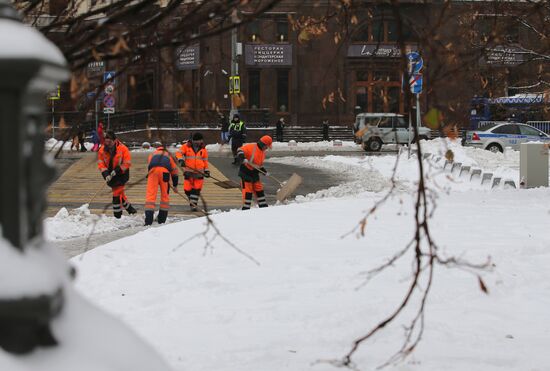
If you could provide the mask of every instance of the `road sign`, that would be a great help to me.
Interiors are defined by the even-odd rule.
[[[423,67],[423,60],[419,53],[417,52],[411,52],[407,54],[407,58],[409,62],[409,67],[408,65],[409,73],[410,74],[416,74],[420,72],[420,71]]]
[[[106,94],[112,94],[114,91],[114,85],[112,84],[108,84],[106,85],[104,90]]]
[[[103,82],[105,82],[110,81],[112,85],[113,84],[115,83],[114,77],[115,79],[115,71],[105,71],[103,75]]]
[[[104,107],[103,109],[103,113],[106,114],[114,114],[115,112],[115,108],[113,107]]]
[[[422,74],[414,74],[410,77],[409,81],[410,89],[411,89],[411,93],[416,94],[420,94],[422,91],[423,79]]]
[[[58,84],[57,87],[56,91],[48,93],[48,99],[51,100],[60,100],[60,87]]]
[[[240,92],[240,76],[230,76],[229,79],[229,94],[239,94]]]
[[[115,105],[115,99],[113,95],[106,95],[103,100],[104,106],[108,108],[113,108]]]

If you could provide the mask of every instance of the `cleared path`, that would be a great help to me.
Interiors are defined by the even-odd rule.
[[[90,210],[94,213],[100,214],[104,212],[110,213],[112,199],[111,188],[104,186],[104,182],[97,168],[96,153],[83,154],[81,159],[73,163],[48,189],[48,203],[47,216],[54,216],[61,207],[76,208],[88,202],[99,189],[99,192],[90,206]],[[139,212],[143,212],[146,188],[147,160],[149,153],[132,153],[132,166],[130,170],[130,181],[126,186],[126,193],[131,203],[137,208]],[[214,180],[206,179],[202,193],[210,209],[225,209],[239,207],[241,203],[241,195],[239,189],[224,189],[214,184]],[[171,193],[171,215],[194,215],[189,210],[188,201],[176,194]],[[227,180],[224,174],[217,169],[215,165],[210,165],[211,175],[222,180]],[[183,179],[181,175],[179,189],[183,194]],[[159,191],[157,204],[160,197]]]

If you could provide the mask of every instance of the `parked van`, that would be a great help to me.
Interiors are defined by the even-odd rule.
[[[414,127],[409,134],[408,123],[404,116],[400,114],[386,113],[361,113],[356,116],[356,120],[354,126],[354,131],[356,143],[361,144],[366,151],[380,151],[383,144],[408,144],[410,135],[412,143],[414,141]],[[425,127],[418,127],[419,140],[430,138],[430,129]]]

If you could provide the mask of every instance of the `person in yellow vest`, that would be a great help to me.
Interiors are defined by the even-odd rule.
[[[256,197],[259,208],[268,207],[266,200],[263,185],[259,176],[260,172],[267,176],[267,172],[263,165],[266,151],[272,147],[272,138],[266,134],[256,143],[248,143],[240,147],[237,151],[237,158],[240,163],[239,174],[242,180],[242,191],[243,203],[242,210],[247,210],[251,208],[252,200],[254,194]]]
[[[203,135],[200,133],[194,133],[192,139],[183,144],[176,153],[176,157],[179,163],[184,169],[184,191],[189,199],[191,211],[198,211],[198,204],[205,177],[210,177],[210,172],[208,168],[208,152],[205,146]]]

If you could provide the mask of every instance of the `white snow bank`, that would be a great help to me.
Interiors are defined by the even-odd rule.
[[[327,170],[332,173],[342,175],[343,184],[305,196],[296,197],[297,202],[302,202],[318,198],[335,197],[352,197],[367,191],[373,191],[378,192],[389,187],[394,176],[397,191],[414,191],[417,187],[419,176],[418,160],[415,154],[408,159],[407,149],[402,147],[397,156],[389,155],[355,157],[334,155],[319,157],[277,157],[268,159],[267,162],[288,164]],[[466,172],[462,178],[458,171],[451,175],[449,166],[444,170],[446,150],[452,150],[456,162],[461,162],[463,166],[469,166],[492,172],[494,176],[513,180],[518,185],[519,171],[515,163],[520,161],[514,150],[505,155],[492,153],[488,151],[475,148],[463,147],[457,142],[444,139],[438,139],[430,141],[421,141],[422,153],[432,153],[432,157],[423,161],[426,185],[434,190],[447,191],[461,191],[490,189],[491,181],[482,185],[479,179],[472,181]],[[396,160],[398,163],[394,175]]]
[[[339,146],[335,146],[333,141],[321,141],[319,142],[296,142],[296,146],[291,146],[286,142],[273,142],[271,151],[275,152],[286,151],[320,151],[318,152],[327,151],[356,151],[361,150],[361,147],[352,141],[339,141],[343,145]],[[231,152],[231,147],[227,144],[222,145],[218,143],[216,144],[208,144],[206,147],[209,152],[225,152],[223,151]]]
[[[60,344],[52,347],[41,347],[26,355],[14,355],[0,348],[0,370],[13,371],[29,371],[34,370],[55,371],[139,370],[144,371],[170,369],[151,347],[145,343],[120,322],[98,310],[76,293],[69,278],[69,267],[65,259],[47,245],[27,247],[23,253],[16,249],[0,236],[0,299],[17,299],[23,297],[34,297],[46,294],[51,295],[62,287],[64,305],[59,316],[52,320],[50,325],[53,336]]]
[[[88,203],[78,208],[69,210],[64,207],[60,209],[56,215],[45,219],[45,236],[47,240],[62,240],[94,234],[106,233],[118,230],[141,226],[144,224],[143,215],[139,214],[130,216],[124,215],[119,219],[104,214],[100,215],[95,215],[90,212]]]
[[[366,193],[350,199],[328,199],[279,207],[222,213],[213,217],[224,236],[262,263],[258,267],[219,239],[214,240],[215,249],[205,249],[205,240],[200,236],[179,247],[181,242],[205,230],[203,218],[149,230],[98,248],[72,260],[78,269],[77,287],[84,295],[132,325],[167,357],[175,370],[224,371],[335,370],[332,366],[315,361],[342,357],[350,348],[354,340],[367,332],[399,305],[407,289],[412,270],[409,255],[358,291],[365,278],[364,272],[383,263],[413,237],[412,198],[404,193],[392,198],[369,219],[364,238],[340,237],[353,228],[363,214],[381,196]],[[413,355],[405,363],[388,366],[387,370],[412,371],[490,371],[545,370],[550,363],[550,314],[550,250],[549,215],[546,200],[550,198],[550,189],[485,191],[473,191],[440,195],[431,228],[433,236],[442,253],[481,263],[490,255],[494,264],[494,273],[482,274],[490,294],[480,292],[476,276],[463,270],[437,268],[427,307],[422,341]],[[415,312],[411,309],[359,349],[354,359],[360,369],[373,369],[386,361],[403,343],[403,326],[408,324]],[[419,304],[416,296],[411,303]]]
[[[71,150],[72,140],[65,141],[61,141],[54,138],[49,138],[45,143],[45,149],[49,151],[54,151],[59,150],[61,146],[63,146],[63,150],[67,151]],[[94,144],[89,142],[85,142],[84,145],[87,150],[91,150],[93,148]],[[73,151],[77,151],[81,150],[79,145],[77,149],[73,149]]]

